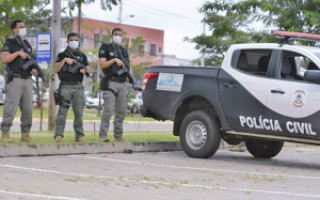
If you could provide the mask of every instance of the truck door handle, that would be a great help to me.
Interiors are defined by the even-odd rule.
[[[236,88],[237,86],[233,84],[224,84],[224,87],[231,88]]]
[[[275,93],[273,94],[277,93],[281,94],[285,94],[285,92],[280,90],[271,90],[271,93]]]

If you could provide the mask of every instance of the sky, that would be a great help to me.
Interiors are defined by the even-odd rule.
[[[203,14],[199,12],[199,8],[204,4],[205,0],[122,0],[122,14],[123,24],[159,29],[164,30],[164,55],[174,55],[178,58],[191,60],[201,57],[199,51],[195,49],[195,43],[184,42],[184,38],[187,37],[191,38],[203,34],[204,29],[201,21],[203,18]],[[119,11],[119,6],[113,6],[111,11],[103,11],[100,7],[100,0],[96,0],[96,2],[88,5],[83,5],[82,9],[83,11],[83,17],[88,18],[114,22],[118,23]],[[62,4],[66,4],[66,0],[64,0]],[[73,15],[77,15],[77,11],[75,11]],[[128,15],[135,15],[132,18]]]

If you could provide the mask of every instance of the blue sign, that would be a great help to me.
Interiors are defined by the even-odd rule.
[[[50,62],[51,60],[51,33],[38,33],[37,36],[37,43],[36,50],[37,58],[37,62]]]

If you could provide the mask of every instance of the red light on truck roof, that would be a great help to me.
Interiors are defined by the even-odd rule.
[[[303,33],[296,32],[280,31],[276,31],[272,34],[278,38],[289,38],[295,40],[301,40],[316,41],[320,41],[320,35],[315,34]]]

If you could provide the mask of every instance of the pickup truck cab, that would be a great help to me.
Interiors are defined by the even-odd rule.
[[[270,158],[275,156],[281,151],[284,141],[313,144],[320,144],[320,48],[308,46],[295,45],[286,37],[287,42],[278,44],[240,44],[232,45],[228,50],[221,67],[186,67],[158,66],[150,67],[145,77],[143,88],[143,104],[140,111],[144,117],[150,117],[160,120],[174,120],[174,127],[173,134],[180,137],[180,142],[183,149],[189,156],[203,158],[212,156],[217,150],[222,139],[231,144],[237,144],[243,140],[248,150],[253,156],[261,158]]]

